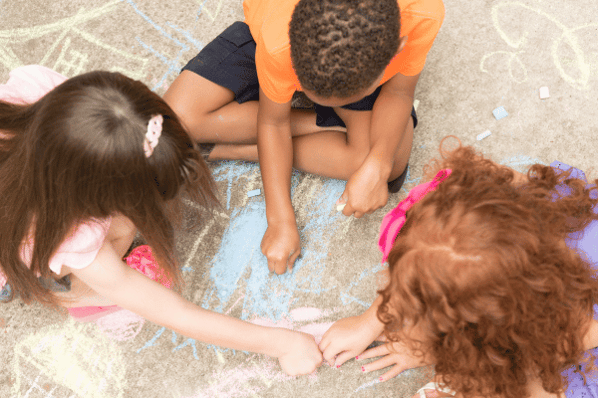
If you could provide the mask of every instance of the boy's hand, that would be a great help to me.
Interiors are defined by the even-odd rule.
[[[284,372],[291,376],[309,374],[315,371],[322,363],[322,355],[317,345],[313,336],[305,333],[288,330],[284,330],[286,337],[282,339],[287,350],[278,357],[279,362]]]
[[[332,366],[339,367],[348,360],[362,353],[375,339],[380,333],[380,329],[376,324],[372,322],[365,312],[363,315],[348,317],[335,322],[329,330],[324,335],[319,346],[323,354],[325,360]]]
[[[345,190],[341,197],[341,203],[346,201],[346,205],[343,210],[343,214],[347,216],[354,215],[357,219],[386,205],[388,198],[388,186],[387,181],[390,170],[386,174],[381,166],[377,161],[367,158],[362,165],[350,178],[347,182]]]
[[[423,356],[417,356],[407,347],[401,342],[388,342],[385,344],[366,350],[363,354],[359,355],[359,360],[377,357],[382,357],[372,362],[362,366],[362,371],[369,372],[385,368],[389,366],[394,366],[380,377],[380,381],[385,381],[393,378],[405,370],[430,365],[425,360]]]
[[[295,261],[301,252],[299,233],[295,224],[291,223],[280,222],[278,223],[269,223],[261,243],[262,252],[266,257],[268,261],[268,267],[271,272],[275,271],[278,275],[285,273],[287,269],[292,270]]]

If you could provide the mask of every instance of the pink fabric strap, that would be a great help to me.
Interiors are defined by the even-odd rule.
[[[394,209],[387,213],[383,219],[380,229],[380,237],[378,245],[383,255],[382,263],[386,261],[390,252],[399,233],[406,220],[406,212],[416,203],[424,197],[427,193],[436,189],[438,185],[448,177],[452,171],[451,169],[443,169],[438,172],[432,181],[418,185],[411,190],[406,198],[397,205]]]

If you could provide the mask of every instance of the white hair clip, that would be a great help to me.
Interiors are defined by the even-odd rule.
[[[152,117],[149,121],[144,141],[144,148],[145,156],[148,158],[153,154],[154,148],[158,145],[162,130],[163,116],[159,114]]]

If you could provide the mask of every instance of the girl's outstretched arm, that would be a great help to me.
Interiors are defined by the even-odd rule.
[[[229,348],[265,354],[277,358],[285,372],[290,375],[311,374],[322,362],[322,356],[312,335],[281,328],[273,328],[256,325],[231,317],[204,309],[188,301],[181,296],[126,265],[117,254],[110,243],[105,242],[91,265],[79,270],[73,269],[73,274],[98,293],[118,305],[138,314],[148,320],[171,329],[181,334],[203,342]]]

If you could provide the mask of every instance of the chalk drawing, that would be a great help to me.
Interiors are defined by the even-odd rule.
[[[118,341],[124,341],[132,339],[138,335],[141,331],[145,322],[144,318],[126,309],[122,309],[122,310],[106,315],[95,321],[95,322],[99,329],[103,334],[111,339]]]
[[[481,58],[480,67],[481,72],[489,73],[485,63],[496,56],[506,56],[510,79],[518,83],[522,83],[528,80],[527,68],[520,57],[527,42],[529,30],[524,31],[520,37],[511,37],[512,30],[503,29],[499,20],[499,14],[514,13],[521,14],[522,9],[529,11],[553,23],[561,34],[553,41],[550,50],[553,62],[561,77],[574,88],[582,90],[589,89],[590,83],[591,67],[583,47],[580,43],[578,35],[581,30],[594,30],[598,27],[598,23],[592,23],[570,28],[544,10],[519,2],[511,2],[507,1],[493,5],[491,15],[494,26],[500,36],[508,46],[518,51],[497,51],[486,54]],[[565,44],[573,51],[574,57],[569,63],[578,69],[580,77],[575,77],[569,74],[563,66],[563,61],[558,55],[560,47]],[[526,23],[525,29],[536,25]]]
[[[526,155],[520,154],[516,154],[507,158],[503,158],[499,163],[506,166],[510,167],[520,172],[524,173],[528,170],[530,165],[537,164],[548,165],[540,159],[530,157]]]
[[[206,6],[206,2],[207,4],[208,0],[195,0],[198,5],[200,6],[197,12],[197,17],[200,17],[198,16],[204,14],[214,23],[221,10],[223,2],[223,0],[217,0],[217,4],[215,8],[215,10],[209,11],[211,10],[207,7]]]
[[[103,5],[89,10],[81,9],[73,16],[61,19],[53,23],[24,28],[9,29],[0,31],[0,64],[10,70],[14,69],[25,64],[13,49],[24,50],[26,42],[38,40],[44,37],[51,36],[55,38],[41,59],[32,63],[47,66],[67,76],[78,74],[88,69],[88,54],[81,53],[71,48],[72,38],[80,38],[100,48],[115,54],[117,60],[124,59],[133,64],[131,70],[121,66],[115,61],[109,70],[121,72],[135,79],[139,79],[145,75],[148,59],[128,53],[102,41],[91,34],[84,31],[83,25],[117,11],[122,0],[114,0]],[[55,63],[50,64],[50,59],[54,56],[59,49]]]
[[[13,375],[16,379],[11,392],[19,397],[22,393],[22,388],[26,383],[25,374],[31,374],[32,368],[54,383],[69,389],[78,395],[86,397],[121,397],[126,386],[126,365],[119,347],[113,344],[92,325],[80,324],[69,318],[68,323],[49,326],[36,333],[30,335],[16,345],[14,349]],[[38,385],[37,381],[33,381],[33,385]]]

